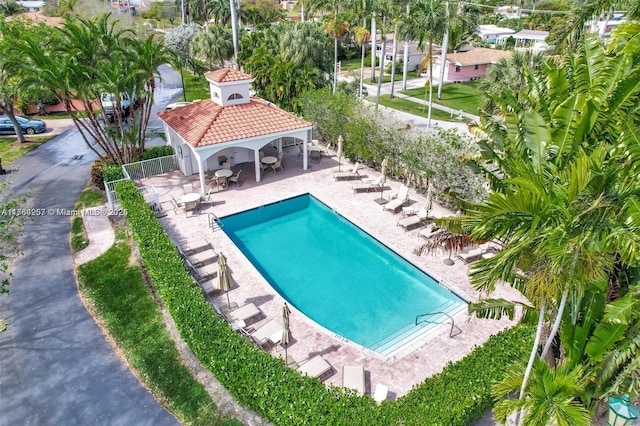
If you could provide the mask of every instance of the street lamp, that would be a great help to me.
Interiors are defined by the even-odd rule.
[[[626,394],[622,397],[609,397],[608,426],[630,426],[638,417],[638,410],[630,401],[629,395]]]

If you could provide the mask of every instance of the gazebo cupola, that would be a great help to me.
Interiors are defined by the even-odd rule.
[[[211,100],[215,103],[224,107],[232,105],[246,104],[250,102],[250,88],[253,78],[249,75],[234,69],[225,68],[206,73],[205,76],[210,85]]]

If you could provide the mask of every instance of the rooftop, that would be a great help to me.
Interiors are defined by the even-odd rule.
[[[190,146],[199,147],[240,140],[303,128],[312,126],[312,124],[281,109],[270,102],[257,98],[251,98],[250,102],[236,105],[222,106],[210,100],[199,101],[179,108],[159,112],[158,116],[184,139]],[[233,79],[237,74],[228,73],[221,78],[228,76]]]
[[[464,66],[495,63],[500,59],[509,57],[512,54],[508,51],[480,47],[476,47],[471,50],[457,53],[447,54],[446,59],[449,62],[459,66]]]

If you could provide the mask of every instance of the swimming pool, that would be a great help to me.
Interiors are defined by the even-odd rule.
[[[322,326],[351,341],[380,352],[395,347],[426,325],[415,326],[414,322],[417,315],[438,311],[458,312],[467,304],[453,293],[439,285],[435,280],[362,230],[309,194],[292,198],[221,218],[224,231],[241,250],[277,292],[304,314]]]

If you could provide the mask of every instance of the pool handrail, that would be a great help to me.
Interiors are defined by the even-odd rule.
[[[416,316],[415,321],[415,325],[418,325],[418,319],[427,316],[442,314],[448,317],[451,321],[451,327],[449,335],[450,339],[457,335],[462,333],[462,330],[458,327],[455,324],[454,320],[448,313],[440,311],[436,311],[438,312],[432,312],[419,315]],[[454,328],[458,330],[458,332],[454,334]]]

